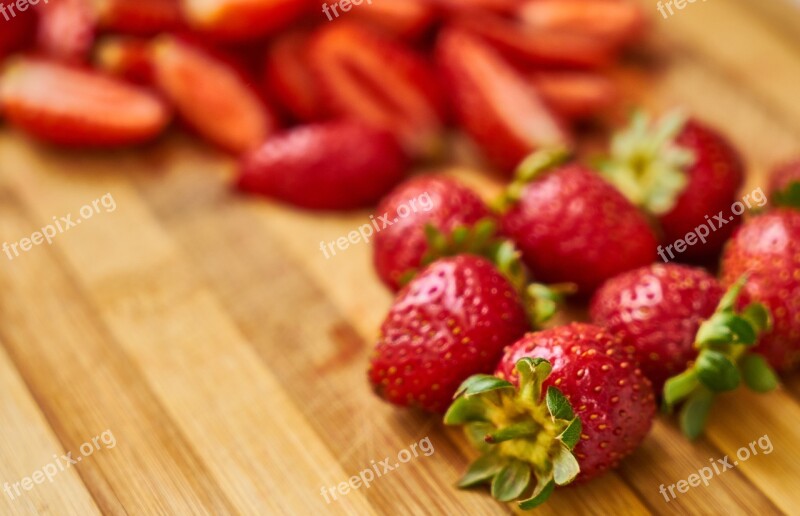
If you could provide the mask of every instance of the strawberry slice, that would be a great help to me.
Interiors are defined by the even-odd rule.
[[[453,24],[474,34],[479,36],[494,46],[508,57],[521,62],[547,67],[596,68],[608,65],[612,60],[616,52],[616,44],[588,34],[573,33],[557,30],[542,30],[530,27],[518,22],[486,13],[459,16],[453,20]]]
[[[40,3],[36,6],[38,11],[39,19],[36,35],[36,42],[39,49],[46,55],[63,61],[76,63],[85,62],[94,41],[96,18],[91,6],[87,0],[61,0],[50,3]]]
[[[462,127],[483,149],[486,154],[497,166],[506,171],[512,170],[527,154],[540,147],[568,144],[569,139],[560,122],[551,112],[527,80],[505,61],[490,47],[478,39],[462,31],[450,29],[442,33],[437,44],[437,60],[447,80],[454,108]]]
[[[184,14],[191,27],[218,39],[226,41],[239,41],[256,38],[284,28],[308,11],[311,4],[309,0],[181,0]]]
[[[151,35],[159,32],[175,30],[181,26],[182,18],[178,0],[94,0],[95,8],[98,18],[98,23],[102,28],[133,35]]]
[[[325,112],[325,103],[312,71],[308,65],[307,51],[308,35],[307,31],[294,31],[285,34],[275,41],[266,53],[265,75],[264,80],[267,90],[294,119],[301,121],[312,121],[324,118]]]
[[[312,68],[319,78],[324,94],[337,114],[355,118],[392,131],[400,138],[409,152],[415,155],[428,155],[436,150],[439,142],[443,113],[441,90],[434,72],[427,62],[405,46],[358,26],[337,23],[316,32],[310,43],[309,55]]]
[[[0,98],[6,118],[14,125],[40,139],[58,144],[81,146],[113,146],[139,143],[153,138],[164,129],[170,118],[167,107],[154,95],[145,89],[93,72],[54,62],[30,58],[18,58],[8,65],[0,79]]]
[[[518,6],[519,0],[427,0],[431,3],[445,8],[450,11],[462,12],[469,11],[490,11],[500,13],[511,13]]]
[[[351,16],[355,19],[371,25],[383,33],[405,38],[413,39],[419,37],[429,29],[435,21],[437,16],[436,10],[428,0],[380,0],[371,5],[368,9],[353,10]]]
[[[264,141],[275,129],[274,116],[256,92],[254,87],[234,65],[203,50],[198,46],[165,34],[153,42],[153,63],[156,83],[164,95],[170,100],[184,120],[205,139],[230,152],[239,153],[251,150]]]
[[[146,40],[123,36],[108,36],[99,41],[96,48],[94,63],[97,68],[109,74],[121,77],[129,81],[141,84],[150,85],[154,84],[154,75],[150,42]]]
[[[630,43],[642,35],[646,24],[646,19],[640,6],[632,2],[624,0],[534,0],[523,3],[518,9],[517,16],[529,27],[541,30],[550,30],[583,34],[605,39],[620,44]]]
[[[530,78],[531,83],[548,105],[560,115],[571,120],[587,118],[598,114],[606,110],[613,105],[618,96],[617,88],[611,80],[601,75],[587,72],[555,71],[540,71],[532,74]]]
[[[9,16],[0,21],[2,24],[2,30],[0,30],[0,58],[3,58],[10,54],[21,50],[30,46],[34,43],[36,29],[37,17],[35,13],[25,13],[25,16]],[[0,5],[4,13],[16,12],[16,5],[14,0],[0,0]]]

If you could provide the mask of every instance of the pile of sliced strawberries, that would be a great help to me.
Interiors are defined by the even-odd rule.
[[[138,144],[158,137],[175,117],[199,137],[234,155],[272,148],[287,152],[287,141],[319,156],[358,153],[372,144],[371,132],[359,143],[331,137],[330,124],[359,122],[374,130],[375,141],[385,146],[383,131],[389,131],[403,149],[403,162],[441,157],[450,124],[462,128],[496,167],[508,172],[533,149],[571,142],[570,123],[603,113],[615,102],[615,85],[604,72],[643,31],[646,19],[630,0],[384,0],[355,6],[331,20],[323,11],[323,0],[52,0],[15,16],[0,33],[0,56],[4,61],[0,93],[5,120],[38,139],[58,144],[93,147]],[[306,141],[290,136],[296,125],[322,124],[328,129],[303,131]],[[395,170],[399,160],[382,167]]]

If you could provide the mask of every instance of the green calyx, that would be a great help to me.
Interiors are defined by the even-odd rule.
[[[666,382],[663,393],[664,407],[669,412],[677,403],[683,403],[680,415],[681,429],[688,438],[693,439],[702,434],[715,394],[736,390],[742,382],[755,392],[768,392],[778,386],[778,377],[762,356],[751,352],[752,347],[757,343],[759,335],[771,329],[771,314],[761,303],[752,303],[740,311],[736,311],[736,302],[747,280],[745,275],[725,294],[714,315],[700,326],[696,337],[695,346],[699,351],[697,358],[690,368]]]
[[[552,370],[550,363],[543,359],[524,358],[515,364],[519,375],[519,389],[508,381],[489,375],[476,375],[467,379],[456,392],[455,400],[444,417],[445,424],[463,426],[469,439],[482,454],[469,468],[458,484],[462,489],[485,484],[490,485],[492,496],[503,503],[518,499],[520,509],[531,509],[544,503],[557,485],[562,486],[571,483],[581,471],[572,450],[580,439],[582,425],[565,396],[556,387],[549,387],[544,395],[541,386]]]
[[[792,181],[782,190],[774,192],[772,195],[772,204],[777,207],[786,207],[800,209],[800,181]]]
[[[554,147],[536,151],[527,156],[518,166],[515,172],[513,181],[496,201],[493,206],[498,213],[504,213],[511,206],[520,200],[523,191],[526,185],[569,160],[572,153],[565,147]]]
[[[688,183],[687,168],[695,163],[696,157],[693,152],[676,144],[675,139],[681,132],[686,122],[686,117],[678,112],[674,112],[651,124],[650,116],[638,111],[633,117],[630,126],[613,137],[611,144],[611,157],[601,162],[598,167],[605,178],[614,185],[634,204],[655,215],[661,215],[668,212],[674,207],[679,194],[683,192]]]

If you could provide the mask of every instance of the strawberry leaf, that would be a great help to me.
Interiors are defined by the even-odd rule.
[[[741,376],[736,365],[724,354],[718,351],[710,350],[704,350],[698,357],[696,365],[698,378],[707,388],[714,392],[722,392],[734,390],[738,387],[741,381]]]
[[[762,393],[772,391],[778,386],[779,382],[777,375],[761,355],[753,354],[748,354],[741,358],[740,364],[742,375],[747,386],[753,391]]]
[[[507,460],[496,454],[488,454],[481,457],[472,463],[467,471],[457,484],[458,488],[466,488],[491,482],[494,477],[507,465]]]
[[[576,418],[571,421],[567,427],[558,437],[571,451],[579,441],[582,430],[582,424],[580,418]]]
[[[526,510],[534,509],[547,501],[553,492],[555,487],[555,483],[551,478],[546,482],[539,482],[531,497],[519,503],[519,508]]]
[[[579,464],[570,449],[565,446],[560,446],[554,459],[553,466],[553,470],[554,480],[557,485],[562,486],[571,483],[577,476],[580,472]]]
[[[551,415],[555,419],[571,420],[575,417],[572,407],[570,403],[560,390],[551,386],[547,390],[547,395],[546,400],[548,409]]]
[[[705,389],[700,389],[694,393],[684,405],[681,410],[680,421],[682,432],[691,440],[696,439],[703,431],[714,398],[714,394]]]
[[[514,389],[513,385],[507,381],[492,375],[478,374],[468,378],[460,385],[453,398],[457,398],[462,396],[469,397],[492,391],[506,389]]]
[[[527,463],[517,460],[512,460],[497,473],[492,482],[491,489],[492,496],[496,499],[502,502],[507,502],[518,498],[527,488],[530,482],[531,476],[531,468]]]

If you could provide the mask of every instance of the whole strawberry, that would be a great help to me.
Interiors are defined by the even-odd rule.
[[[515,241],[523,254],[524,262],[538,280],[550,283],[571,282],[577,284],[581,291],[588,294],[607,280],[623,272],[650,264],[656,259],[656,238],[643,215],[614,188],[591,170],[579,164],[557,165],[566,157],[559,151],[544,151],[531,155],[520,167],[517,180],[510,188],[506,197],[501,223],[503,233]]]
[[[471,254],[437,260],[424,270],[398,294],[382,326],[380,338],[371,360],[368,377],[378,395],[392,403],[403,406],[415,406],[431,412],[444,412],[461,382],[472,374],[492,372],[505,347],[519,338],[528,328],[527,318],[517,291],[489,260]]]
[[[772,314],[774,328],[760,339],[753,351],[764,356],[772,367],[780,371],[788,371],[800,364],[800,211],[787,208],[780,208],[748,220],[736,233],[726,248],[723,257],[721,275],[723,284],[730,285],[743,275],[748,275],[741,302],[742,304],[753,301],[763,303]]]
[[[238,186],[244,191],[270,196],[301,207],[323,210],[340,210],[364,207],[377,201],[402,179],[408,160],[402,149],[392,134],[384,130],[371,127],[359,122],[339,121],[296,128],[269,139],[254,151],[244,156],[241,162]]]
[[[405,275],[421,266],[426,255],[431,251],[428,238],[431,228],[443,235],[450,235],[458,228],[469,228],[481,220],[490,217],[489,209],[477,194],[452,178],[424,176],[409,180],[396,188],[380,203],[377,213],[386,214],[391,225],[376,234],[374,241],[374,262],[380,278],[393,290],[398,290]]]
[[[716,279],[702,269],[673,264],[657,264],[625,273],[606,282],[592,298],[590,311],[592,321],[621,337],[626,346],[632,346],[642,370],[651,381],[656,393],[660,393],[664,383],[670,377],[682,372],[697,355],[697,349],[693,346],[700,324],[714,313],[724,293],[723,288]]]
[[[688,120],[679,114],[668,115],[653,128],[647,115],[637,114],[630,128],[618,134],[612,141],[612,157],[602,168],[607,178],[635,204],[641,207],[656,217],[662,229],[662,257],[665,261],[674,260],[703,261],[717,258],[725,243],[741,220],[741,213],[733,213],[732,208],[744,177],[744,167],[739,154],[725,138],[715,130],[693,119]]]
[[[574,322],[567,326],[529,334],[507,348],[494,376],[477,375],[464,382],[445,418],[446,424],[466,424],[467,434],[485,454],[472,465],[460,484],[463,488],[491,481],[493,496],[503,501],[521,498],[530,486],[534,486],[532,493],[520,503],[521,508],[528,509],[543,503],[555,485],[564,485],[574,481],[586,481],[615,466],[639,445],[650,429],[656,408],[651,384],[638,367],[634,356],[606,328]]]
[[[769,196],[774,206],[783,206],[800,207],[800,160],[796,160],[785,164],[775,169],[770,176],[769,191]]]

